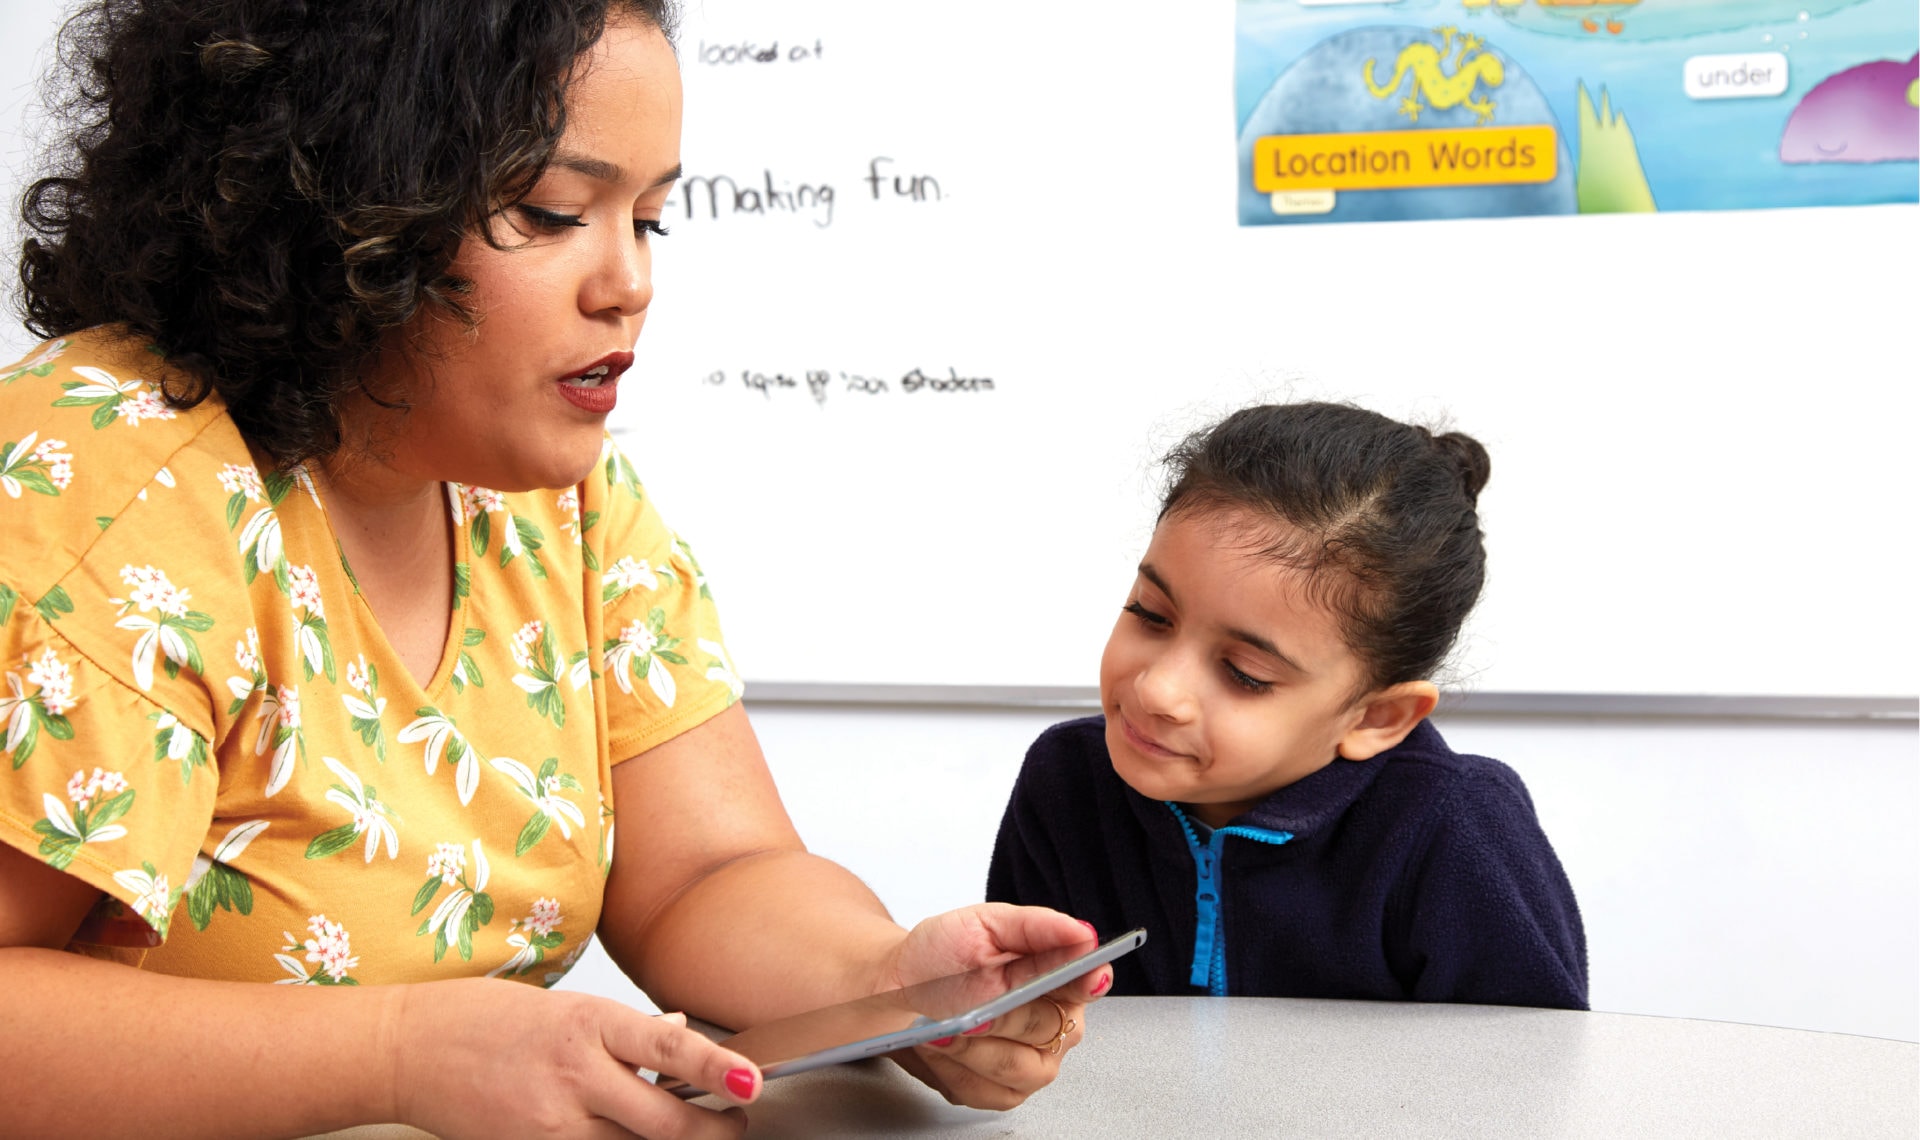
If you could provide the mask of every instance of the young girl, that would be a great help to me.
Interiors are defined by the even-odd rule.
[[[1587,1008],[1586,949],[1577,903],[1519,777],[1499,761],[1454,753],[1426,720],[1439,698],[1432,676],[1481,590],[1485,556],[1474,502],[1490,471],[1486,450],[1462,433],[1437,435],[1352,406],[1308,403],[1248,408],[1187,439],[1167,457],[1172,479],[1154,533],[1100,663],[1101,715],[1053,726],[1031,747],[1002,822],[988,878],[989,899],[1054,907],[1093,923],[1103,935],[1144,925],[1149,942],[1116,964],[1113,992],[1395,999]]]

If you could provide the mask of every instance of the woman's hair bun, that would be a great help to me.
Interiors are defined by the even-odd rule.
[[[1452,431],[1433,436],[1433,443],[1452,463],[1469,498],[1475,501],[1490,477],[1490,456],[1484,447],[1474,438],[1463,433]]]

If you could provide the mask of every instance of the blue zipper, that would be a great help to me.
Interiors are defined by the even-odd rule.
[[[1197,880],[1195,896],[1197,916],[1193,959],[1190,971],[1190,985],[1205,987],[1211,996],[1226,996],[1228,992],[1225,961],[1225,939],[1220,930],[1220,908],[1219,863],[1224,838],[1233,835],[1276,846],[1294,839],[1293,833],[1238,826],[1214,829],[1207,845],[1201,845],[1185,812],[1173,801],[1163,801],[1179,821],[1195,863]]]

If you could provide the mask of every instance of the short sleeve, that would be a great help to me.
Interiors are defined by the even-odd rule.
[[[670,529],[648,497],[635,472],[614,441],[608,439],[596,474],[583,485],[581,524],[589,571],[598,573],[602,630],[599,658],[607,705],[610,754],[615,762],[638,755],[690,729],[736,702],[743,688],[721,636],[719,619],[708,582],[689,544]]]
[[[179,514],[173,465],[224,417],[214,406],[177,410],[164,402],[155,376],[161,360],[144,341],[121,330],[94,330],[43,345],[36,356],[0,373],[0,534],[0,649],[0,840],[98,888],[120,905],[114,919],[135,915],[163,938],[215,811],[220,776],[211,743],[216,717],[201,671],[201,647],[213,625],[206,598],[217,595],[215,550]]]

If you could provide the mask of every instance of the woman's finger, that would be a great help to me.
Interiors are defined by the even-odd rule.
[[[685,1081],[741,1105],[758,1096],[763,1080],[757,1068],[746,1058],[685,1027],[682,1019],[652,1018],[634,1012],[630,1017],[609,1018],[601,1027],[601,1038],[609,1060],[606,1073],[595,1073],[593,1084],[581,1094],[590,1111],[641,1135],[651,1137],[735,1137],[744,1129],[745,1115],[738,1112],[722,1113],[684,1101],[640,1078],[633,1070],[643,1067]]]

